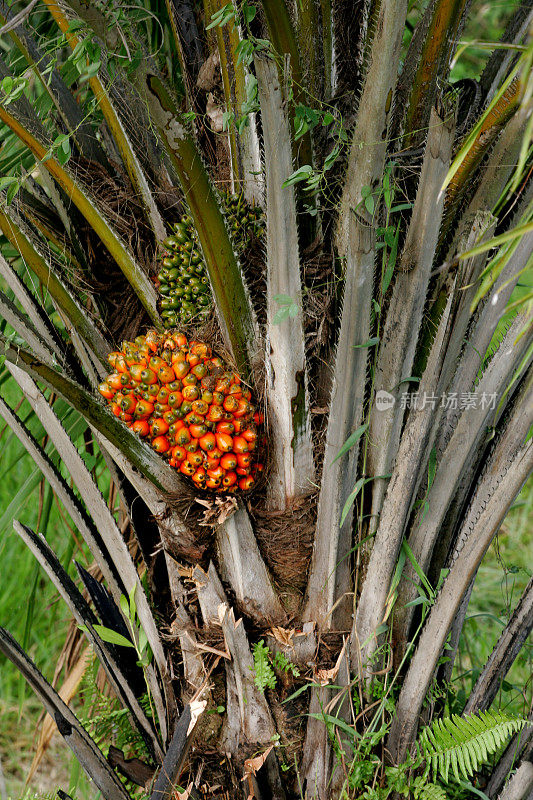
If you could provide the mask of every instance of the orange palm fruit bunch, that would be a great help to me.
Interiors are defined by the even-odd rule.
[[[122,343],[122,350],[109,353],[108,360],[113,370],[98,388],[114,414],[139,436],[150,441],[152,447],[168,461],[170,465],[192,481],[198,489],[230,494],[250,491],[263,467],[257,460],[258,430],[264,419],[252,402],[252,395],[239,376],[218,356],[213,354],[208,344],[189,339],[182,333],[160,333],[150,329],[146,334]]]

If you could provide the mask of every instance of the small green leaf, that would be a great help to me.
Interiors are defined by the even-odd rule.
[[[384,175],[383,182],[383,187],[384,199],[386,207],[391,210],[394,193],[390,187],[390,173],[386,171]]]
[[[130,618],[130,612],[128,600],[125,595],[121,595],[120,600],[120,607],[125,617],[128,619]]]
[[[374,198],[372,195],[368,195],[364,200],[365,207],[369,214],[373,215],[374,213],[375,207],[375,203]]]
[[[274,301],[280,305],[290,305],[294,302],[292,298],[288,295],[282,294],[278,294],[273,297]]]
[[[331,168],[337,159],[340,152],[340,148],[337,144],[330,152],[326,157],[324,161],[324,165],[323,167],[325,171]]]
[[[288,697],[282,701],[282,704],[289,702],[295,699],[308,690],[314,688],[320,688],[321,684],[319,683],[307,683],[300,687],[293,693]],[[329,688],[335,688],[330,686]],[[341,686],[337,688],[342,688]]]
[[[264,644],[264,640],[262,639],[253,646],[253,656],[254,664],[253,668],[255,685],[263,694],[266,688],[274,689],[277,683],[277,679],[270,662],[270,648]]]
[[[231,122],[233,121],[235,117],[234,112],[230,110],[231,111],[224,111],[222,117],[222,126],[224,131],[228,130],[229,127]]]
[[[383,233],[384,237],[386,243],[389,248],[393,248],[395,246],[396,236],[396,232],[394,228],[389,226],[385,229]],[[397,228],[396,230],[398,230],[398,226]]]
[[[282,186],[285,188],[307,179],[308,179],[313,172],[312,166],[308,165],[304,165],[294,172],[283,182]]]
[[[298,677],[300,674],[300,672],[296,665],[291,662],[283,652],[278,651],[274,657],[272,664],[273,664],[274,668],[287,672],[291,672],[294,677]]]
[[[139,651],[144,652],[148,643],[147,635],[146,634],[143,628],[140,628],[138,633],[138,637]]]
[[[134,584],[131,589],[128,596],[129,600],[130,616],[130,620],[134,623],[137,610],[136,602],[135,599],[136,585]]]
[[[380,340],[379,337],[373,337],[365,342],[365,343],[358,345],[354,345],[352,346],[354,349],[367,348],[374,346],[379,343]]]
[[[20,188],[20,185],[17,179],[17,181],[11,184],[8,189],[6,195],[6,201],[7,205],[10,205]]]
[[[80,19],[70,20],[68,27],[68,32],[74,32],[80,30],[84,28],[86,23]]]
[[[336,461],[350,449],[355,445],[368,428],[368,423],[365,423],[354,431],[349,437],[343,445],[336,456],[332,463]]]
[[[18,178],[15,176],[5,176],[0,178],[0,189],[4,189],[6,186],[10,186],[13,183],[18,181]]]
[[[283,294],[274,295],[274,301],[282,307],[275,313],[272,322],[274,325],[278,325],[290,316],[292,318],[296,317],[299,311],[299,306],[290,296]]]
[[[212,15],[210,24],[206,26],[206,30],[209,30],[217,26],[223,27],[228,21],[235,17],[235,9],[232,3],[228,3]]]
[[[390,247],[390,251],[385,272],[383,277],[382,286],[382,294],[385,294],[389,286],[393,276],[397,258],[398,245],[400,229],[400,224],[399,221],[392,239],[392,244],[389,244]],[[387,242],[387,237],[390,232],[388,228],[384,238]]]
[[[8,96],[11,92],[14,84],[14,80],[11,76],[8,76],[4,77],[1,84],[2,90]]]
[[[414,607],[421,604],[428,605],[428,598],[421,595],[415,599],[405,604],[404,608]]]
[[[342,526],[358,494],[363,486],[366,482],[366,478],[360,478],[356,483],[353,490],[346,501],[343,508],[341,516],[340,525]]]
[[[430,596],[434,596],[433,588],[419,564],[413,552],[405,539],[402,545],[402,549],[409,560],[414,570],[418,576],[421,582]]]
[[[63,148],[60,148],[56,154],[57,161],[58,161],[61,166],[65,165],[69,160],[71,155],[70,151],[66,154]]]
[[[437,458],[436,449],[437,448],[433,447],[430,454],[428,468],[428,490],[432,486],[435,476],[437,464]]]
[[[277,325],[281,324],[284,320],[288,318],[290,310],[290,306],[284,306],[278,310],[274,316],[272,320],[272,325]]]
[[[250,23],[256,16],[257,10],[256,6],[244,4],[243,8],[243,12],[246,23]]]
[[[133,643],[121,634],[113,630],[101,625],[93,625],[94,629],[103,641],[117,645],[135,649]]]

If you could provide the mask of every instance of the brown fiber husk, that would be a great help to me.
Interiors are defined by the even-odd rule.
[[[262,507],[255,508],[253,512],[255,533],[262,554],[274,577],[282,588],[292,588],[302,591],[305,587],[307,579],[307,572],[312,553],[316,519],[316,493],[294,501],[291,509],[285,512],[269,511]]]

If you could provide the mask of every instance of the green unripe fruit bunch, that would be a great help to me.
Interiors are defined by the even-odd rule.
[[[227,223],[235,246],[238,253],[240,253],[246,248],[253,238],[261,238],[264,232],[264,215],[263,211],[259,205],[251,204],[247,203],[242,194],[232,194],[226,191],[222,196]]]
[[[160,297],[160,311],[164,326],[169,329],[193,321],[201,323],[208,317],[211,305],[210,285],[205,264],[192,218],[189,214],[185,214],[173,227],[173,233],[163,241],[163,248],[159,256],[160,268],[156,281]],[[260,207],[246,203],[242,195],[222,194],[222,201],[228,226],[237,254],[243,251],[253,237],[260,237],[264,229],[263,213]]]

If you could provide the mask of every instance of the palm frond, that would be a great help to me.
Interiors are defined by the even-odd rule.
[[[89,642],[103,667],[116,695],[130,712],[135,723],[150,752],[160,760],[162,759],[162,750],[152,724],[148,720],[119,664],[113,651],[99,636],[94,627],[97,623],[96,618],[71,579],[62,567],[57,557],[48,546],[43,537],[39,537],[27,527],[15,520],[14,525],[15,530],[32,552],[40,564],[44,568],[79,625],[83,628]]]
[[[417,195],[382,336],[374,381],[375,392],[386,391],[396,395],[396,402],[390,410],[383,412],[375,403],[369,418],[369,445],[367,459],[369,474],[375,476],[389,475],[398,449],[404,413],[399,395],[406,387],[405,381],[411,376],[423,315],[432,262],[438,237],[439,218],[443,211],[443,202],[437,201],[441,184],[450,160],[454,125],[441,120],[433,111],[420,180],[420,189]],[[389,588],[383,576],[390,573],[398,556],[400,540],[393,540],[383,527],[375,539],[367,576],[361,597],[361,608],[356,621],[359,640],[364,643],[383,618],[386,600]],[[388,479],[375,480],[372,500],[371,519],[379,519]]]
[[[533,629],[533,577],[526,587],[509,621],[502,632],[489,658],[477,680],[467,700],[463,714],[469,714],[486,710],[491,706],[502,679],[508,672],[523,644]]]
[[[115,773],[109,765],[100,750],[86,732],[70,709],[43,677],[34,664],[7,631],[0,627],[0,650],[21,672],[41,700],[47,711],[55,720],[59,731],[89,776],[104,796],[110,800],[127,800],[128,795]]]
[[[293,171],[290,129],[276,67],[273,61],[256,57],[256,67],[261,105],[265,154],[267,231],[267,336],[266,390],[268,409],[272,424],[278,432],[273,447],[268,501],[272,508],[282,509],[288,506],[299,496],[310,493],[314,478],[314,468],[311,437],[307,372],[305,361],[305,345],[296,204],[293,186],[284,187],[285,177]],[[282,311],[280,299],[293,303],[284,319],[279,318]]]
[[[400,761],[405,757],[406,745],[416,730],[418,713],[430,684],[430,674],[435,667],[445,642],[454,617],[486,550],[503,521],[505,513],[522,487],[533,466],[533,440],[526,441],[531,422],[530,415],[526,413],[533,389],[530,370],[523,380],[521,389],[506,420],[506,424],[496,440],[485,463],[482,475],[476,484],[471,501],[455,539],[454,553],[450,561],[450,570],[428,617],[404,681],[389,735],[389,748]],[[440,654],[430,659],[428,642],[432,642],[431,651]]]

